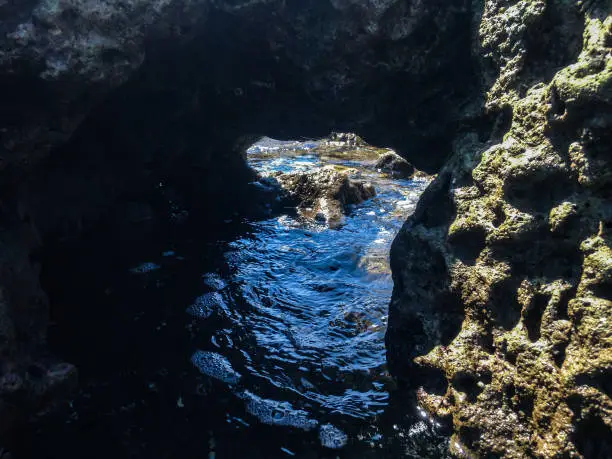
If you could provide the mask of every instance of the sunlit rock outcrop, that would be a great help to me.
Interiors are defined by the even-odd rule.
[[[377,169],[394,177],[403,178],[410,178],[415,174],[416,170],[409,162],[393,151],[389,151],[381,155],[375,166]]]
[[[332,166],[326,166],[310,172],[297,172],[275,175],[280,185],[289,195],[290,199],[297,202],[300,213],[305,217],[325,222],[330,228],[336,228],[342,225],[344,215],[349,205],[360,203],[376,194],[374,187],[366,182],[350,178],[348,171],[337,170]]]
[[[486,107],[507,114],[498,131],[503,137],[480,143],[476,135],[465,135],[456,140],[453,156],[429,188],[394,242],[392,255],[395,289],[391,304],[387,345],[392,372],[419,390],[419,401],[431,414],[451,420],[454,429],[451,449],[458,457],[604,457],[611,451],[612,403],[610,396],[612,341],[609,324],[612,319],[611,171],[612,115],[612,19],[608,2],[592,2],[581,10],[570,1],[486,1],[475,48],[483,57],[483,74],[488,85]]]

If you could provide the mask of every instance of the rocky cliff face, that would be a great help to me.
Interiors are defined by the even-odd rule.
[[[468,133],[456,138],[453,156],[421,199],[418,208],[396,238],[391,253],[395,284],[387,336],[388,356],[393,372],[418,390],[418,401],[432,414],[451,420],[454,432],[450,448],[458,457],[606,457],[611,450],[612,404],[610,389],[612,362],[612,336],[609,325],[612,318],[612,186],[611,165],[612,125],[612,19],[610,2],[589,2],[581,8],[568,1],[486,0],[474,48],[481,57],[487,110],[503,114],[497,130],[487,143]]]
[[[171,224],[187,215],[205,225],[215,223],[223,213],[251,209],[245,199],[251,174],[237,150],[259,134],[286,137],[327,135],[332,129],[358,131],[370,141],[393,147],[409,155],[417,167],[435,171],[443,162],[454,131],[469,100],[473,72],[469,50],[472,9],[467,0],[403,1],[312,0],[308,1],[122,0],[29,0],[21,2],[0,0],[0,274],[0,447],[9,437],[7,430],[74,385],[76,370],[50,356],[44,341],[49,318],[48,300],[39,283],[40,254],[59,241],[76,238],[103,219],[118,231],[150,224]]]

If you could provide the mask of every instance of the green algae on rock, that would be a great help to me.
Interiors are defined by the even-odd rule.
[[[392,371],[403,380],[424,385],[418,392],[419,403],[432,414],[452,420],[454,434],[450,444],[453,454],[460,457],[606,457],[612,450],[612,402],[610,391],[612,375],[612,164],[612,17],[607,2],[593,3],[584,16],[582,50],[574,61],[551,67],[550,55],[536,53],[537,34],[547,13],[561,19],[558,31],[540,40],[562,35],[567,51],[582,17],[573,2],[526,0],[512,3],[487,0],[482,18],[479,41],[485,59],[497,69],[483,68],[490,87],[485,106],[490,110],[510,109],[512,116],[510,128],[499,143],[457,142],[453,156],[423,196],[414,215],[410,217],[392,245],[392,262],[395,284],[387,336],[388,356]],[[434,373],[446,380],[431,388]]]

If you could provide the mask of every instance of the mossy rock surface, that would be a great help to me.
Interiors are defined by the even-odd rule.
[[[392,265],[396,287],[391,304],[387,344],[392,373],[417,388],[419,403],[430,412],[453,423],[452,453],[459,457],[587,457],[611,457],[612,444],[612,242],[612,19],[608,2],[594,2],[581,9],[574,2],[525,0],[514,2],[487,0],[479,30],[479,45],[489,89],[485,105],[491,110],[508,110],[512,119],[502,138],[486,142],[456,141],[454,155],[427,190],[392,247]],[[552,37],[561,37],[566,56],[546,52],[540,46]],[[555,31],[541,29],[551,15],[558,20]],[[445,380],[446,389],[435,388],[433,374]],[[571,49],[579,32],[582,48],[577,52]]]

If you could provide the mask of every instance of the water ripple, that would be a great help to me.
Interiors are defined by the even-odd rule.
[[[359,168],[359,175],[373,183],[377,190],[376,197],[353,207],[342,229],[334,230],[285,215],[253,224],[249,234],[228,244],[229,249],[225,256],[231,275],[225,280],[214,274],[204,274],[205,284],[214,289],[225,288],[228,283],[234,303],[243,305],[244,314],[232,316],[231,329],[242,330],[247,337],[238,344],[250,357],[249,362],[237,362],[236,366],[245,366],[244,385],[278,393],[279,388],[290,392],[292,402],[301,405],[315,403],[308,410],[315,415],[337,413],[356,418],[370,418],[380,413],[389,401],[386,384],[374,384],[378,376],[385,373],[384,333],[386,325],[386,312],[392,289],[388,255],[390,243],[426,185],[427,181],[392,180],[376,172],[371,164],[353,159],[334,159],[334,163]],[[297,142],[277,144],[272,143],[250,150],[250,163],[261,173],[307,170],[322,164],[321,159],[308,148]],[[195,304],[205,304],[204,315],[209,311],[208,303],[223,303],[218,292],[200,298]]]

